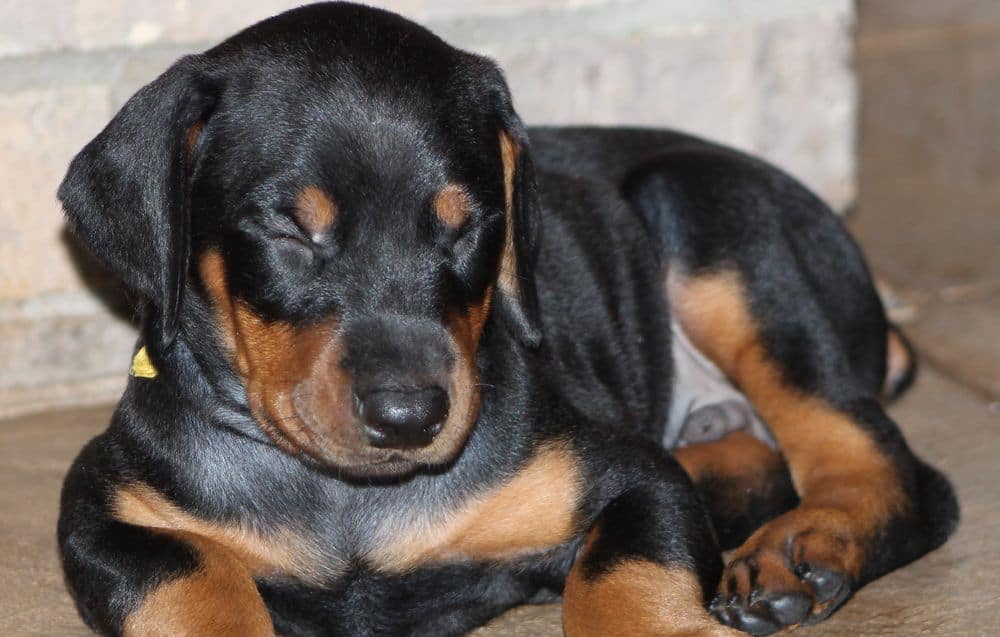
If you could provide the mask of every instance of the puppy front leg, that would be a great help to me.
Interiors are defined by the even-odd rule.
[[[92,629],[103,635],[192,637],[196,636],[273,637],[274,631],[268,611],[247,568],[226,548],[208,539],[191,533],[132,525],[115,519],[108,504],[115,488],[90,465],[79,459],[67,478],[63,492],[58,538],[67,584],[83,619]]]
[[[693,490],[682,484],[634,488],[620,495],[607,505],[591,528],[566,581],[564,591],[563,620],[566,637],[737,636],[743,634],[719,624],[706,610],[706,598],[714,591],[721,568],[721,559],[705,513],[694,497]]]

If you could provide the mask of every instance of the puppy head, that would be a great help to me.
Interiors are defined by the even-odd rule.
[[[515,114],[501,73],[491,62],[450,47],[425,30],[390,13],[337,3],[303,7],[255,25],[206,53],[183,59],[129,100],[104,131],[75,158],[59,192],[73,231],[147,306],[144,334],[154,358],[167,356],[175,338],[205,343],[204,308],[214,318],[210,338],[245,388],[247,408],[264,431],[282,448],[358,477],[395,476],[449,463],[459,454],[476,421],[481,400],[477,377],[477,354],[483,338],[512,338],[528,348],[538,343],[537,305],[532,274],[537,201],[525,129]]]

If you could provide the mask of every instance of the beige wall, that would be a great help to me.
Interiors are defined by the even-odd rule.
[[[529,123],[556,122],[638,123],[684,128],[761,153],[807,181],[836,207],[844,207],[854,196],[855,85],[850,66],[853,4],[847,0],[428,0],[374,2],[418,19],[455,44],[490,54],[506,68],[518,108]],[[56,404],[102,401],[113,398],[122,385],[133,334],[128,322],[111,314],[80,276],[80,266],[68,252],[54,191],[71,156],[97,132],[132,91],[152,79],[180,54],[203,49],[248,23],[298,3],[275,0],[142,0],[3,0],[0,24],[0,415]]]

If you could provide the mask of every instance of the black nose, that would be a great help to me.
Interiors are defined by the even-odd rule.
[[[403,390],[393,389],[380,389],[371,391],[359,398],[359,414],[364,422],[365,430],[372,445],[377,447],[405,449],[423,447],[429,445],[442,428],[449,407],[448,396],[444,389],[436,386],[427,388]]]

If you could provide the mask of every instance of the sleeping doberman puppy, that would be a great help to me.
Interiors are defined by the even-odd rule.
[[[763,634],[824,619],[863,584],[941,545],[957,524],[958,506],[948,481],[913,455],[882,403],[913,375],[909,348],[885,315],[858,250],[829,209],[794,180],[758,159],[680,133],[632,129],[525,129],[498,67],[391,13],[348,3],[310,5],[259,23],[203,54],[183,58],[134,96],[73,162],[59,192],[74,233],[142,301],[143,317],[132,377],[109,427],[83,449],[65,480],[58,533],[66,580],[86,624],[107,635],[458,635],[514,606],[563,598],[564,631],[569,637]]]

